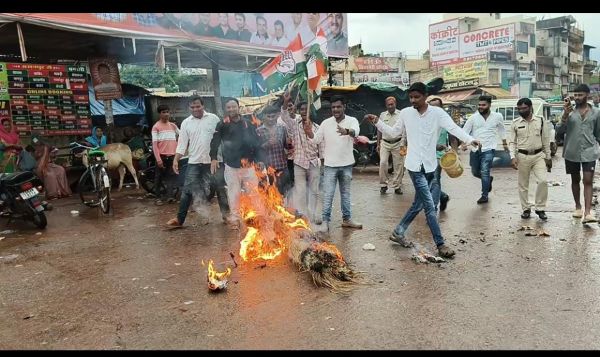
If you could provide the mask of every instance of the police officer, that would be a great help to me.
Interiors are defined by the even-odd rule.
[[[532,101],[528,98],[521,98],[517,103],[517,107],[520,117],[513,120],[510,130],[510,141],[509,145],[513,168],[518,170],[518,182],[520,199],[523,212],[521,218],[530,218],[532,204],[529,203],[528,197],[529,179],[532,170],[537,180],[537,188],[535,198],[535,213],[543,220],[547,220],[547,216],[545,210],[548,192],[546,171],[550,171],[552,166],[549,141],[549,123],[542,117],[534,116],[532,110]]]

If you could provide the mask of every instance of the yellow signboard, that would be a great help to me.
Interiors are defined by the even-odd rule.
[[[462,80],[483,77],[487,77],[487,60],[476,60],[478,61],[464,62],[459,64],[451,65],[447,65],[443,67],[443,78],[445,82]]]

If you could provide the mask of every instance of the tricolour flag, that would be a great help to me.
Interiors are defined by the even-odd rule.
[[[282,90],[286,85],[299,76],[303,76],[305,71],[305,57],[302,43],[300,35],[298,35],[281,54],[276,57],[263,68],[260,73],[265,81],[267,92]]]

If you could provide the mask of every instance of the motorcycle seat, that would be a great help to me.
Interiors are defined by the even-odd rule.
[[[23,183],[31,181],[37,178],[37,177],[34,173],[27,171],[23,172],[11,173],[4,173],[0,174],[0,185],[7,186],[14,186],[23,184]]]

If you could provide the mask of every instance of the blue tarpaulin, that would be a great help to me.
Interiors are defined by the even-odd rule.
[[[145,115],[145,107],[143,95],[139,95],[135,96],[125,96],[120,99],[112,100],[113,116],[121,115]],[[89,86],[89,96],[91,112],[93,116],[104,116],[105,114],[103,102],[96,100],[94,91],[92,86]]]

